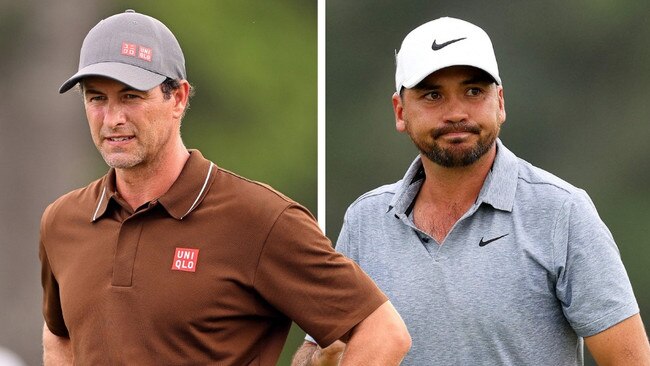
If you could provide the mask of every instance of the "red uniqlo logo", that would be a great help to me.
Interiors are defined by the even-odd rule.
[[[199,253],[199,249],[176,248],[171,269],[180,271],[195,272]]]
[[[135,57],[136,55],[137,44],[133,44],[124,42],[122,44],[121,50],[121,54],[124,55],[131,56]]]
[[[122,42],[121,53],[123,55],[134,57],[150,62],[152,61],[152,52],[153,54],[152,48],[147,47],[140,45],[135,44],[126,42]]]
[[[142,59],[146,61],[151,62],[152,56],[152,50],[153,49],[142,46],[139,46],[139,49],[138,58]]]

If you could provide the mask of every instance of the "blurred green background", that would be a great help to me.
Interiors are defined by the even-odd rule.
[[[501,134],[502,141],[520,157],[557,175],[588,192],[616,240],[633,285],[647,328],[650,320],[650,188],[647,183],[650,177],[650,41],[650,2],[634,0],[508,1],[362,0],[327,0],[326,6],[327,204],[327,234],[336,239],[346,207],[361,194],[375,187],[399,180],[417,153],[408,136],[396,133],[390,99],[394,89],[394,53],[407,33],[418,25],[442,16],[451,16],[467,20],[480,26],[491,36],[503,81],[507,119]]]
[[[300,0],[134,1],[65,0],[54,2],[0,0],[0,45],[3,51],[0,67],[5,83],[0,92],[0,165],[2,172],[0,183],[0,237],[2,252],[0,259],[0,345],[18,353],[28,365],[40,365],[42,320],[38,254],[38,225],[43,208],[62,194],[82,186],[104,174],[107,168],[91,142],[80,95],[74,92],[58,95],[58,86],[77,70],[80,46],[87,32],[101,19],[130,8],[157,18],[167,25],[177,37],[185,53],[188,78],[197,91],[181,128],[186,147],[199,149],[218,165],[248,178],[265,182],[316,212],[317,88],[317,2]],[[294,329],[281,364],[286,364],[303,337],[299,329]]]

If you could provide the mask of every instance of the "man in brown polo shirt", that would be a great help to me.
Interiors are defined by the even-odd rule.
[[[159,20],[129,11],[104,19],[89,32],[82,46],[79,71],[61,86],[62,93],[79,83],[93,140],[110,169],[105,176],[58,199],[47,208],[42,218],[40,248],[44,297],[44,361],[46,365],[69,364],[89,365],[106,364],[157,365],[165,364],[270,365],[276,364],[292,320],[325,346],[339,339],[349,342],[342,364],[397,365],[410,347],[410,338],[399,315],[370,279],[353,262],[334,252],[307,210],[271,188],[221,169],[194,150],[185,149],[180,136],[180,123],[189,100],[190,86],[186,79],[183,54],[173,34]]]

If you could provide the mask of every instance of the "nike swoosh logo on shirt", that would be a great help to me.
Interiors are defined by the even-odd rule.
[[[479,243],[479,247],[482,247],[486,245],[502,238],[510,234],[508,233],[494,238],[487,240],[484,241],[482,237],[480,241]]]

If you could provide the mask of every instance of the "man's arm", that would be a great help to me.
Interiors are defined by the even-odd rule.
[[[640,315],[637,314],[595,335],[584,338],[585,343],[598,365],[602,366],[615,365],[650,365],[650,346]]]
[[[43,362],[44,366],[56,366],[73,365],[73,357],[72,350],[69,338],[56,336],[49,329],[46,324],[44,325],[43,332]]]
[[[323,350],[311,342],[305,342],[297,352],[292,362],[292,366],[321,366],[338,365],[338,359],[340,358],[340,365],[399,365],[411,346],[411,338],[405,325],[400,316],[388,300],[353,328],[348,334],[349,338],[345,347],[338,341]]]

